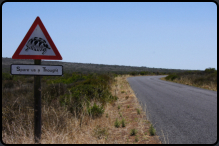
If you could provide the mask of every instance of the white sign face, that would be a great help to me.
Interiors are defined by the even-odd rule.
[[[12,64],[11,67],[11,74],[14,75],[47,75],[62,76],[63,74],[63,69],[62,71],[63,66],[59,65],[61,66],[51,66],[47,65],[49,66],[43,65],[18,65]]]
[[[52,56],[56,56],[54,52],[49,43],[44,34],[38,24],[35,29],[24,46],[19,54],[20,55],[43,55]]]

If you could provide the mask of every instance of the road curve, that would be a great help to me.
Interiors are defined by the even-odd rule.
[[[127,78],[128,81],[136,96],[143,107],[146,103],[147,111],[149,114],[149,119],[154,126],[160,139],[162,143],[177,144],[215,144],[217,141],[217,92],[190,86],[171,82],[165,81],[158,79],[166,76],[139,76],[137,77],[131,77]],[[166,135],[163,137],[162,135]]]

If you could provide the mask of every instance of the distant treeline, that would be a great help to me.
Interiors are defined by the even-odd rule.
[[[88,73],[86,74],[93,73],[110,73],[119,74],[142,75],[147,75],[152,74],[156,75],[165,74],[175,73],[189,71],[194,71],[192,70],[170,69],[160,68],[140,67],[117,65],[107,65],[101,64],[81,63],[73,63],[69,62],[53,61],[42,61],[42,64],[45,65],[62,65],[63,67],[63,72],[66,73],[78,72],[83,73]],[[34,60],[26,59],[16,59],[6,58],[2,58],[2,72],[10,72],[10,65],[13,64],[34,64]]]

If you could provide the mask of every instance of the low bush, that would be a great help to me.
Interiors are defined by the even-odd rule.
[[[204,72],[207,73],[213,73],[218,72],[214,69],[216,68],[206,68]]]
[[[120,124],[120,121],[119,123],[118,118],[116,118],[116,120],[114,124],[115,127],[118,128]]]
[[[123,117],[121,123],[122,123],[122,127],[123,127],[127,126],[125,124],[125,119]]]
[[[50,84],[43,88],[42,91],[42,100],[46,101],[48,104],[52,104],[50,103],[54,100],[58,100],[58,98],[62,95],[66,94],[68,92],[67,87],[65,84],[61,83],[57,83],[53,84]]]
[[[104,109],[103,106],[99,106],[95,104],[97,103],[94,103],[94,105],[92,107],[88,108],[88,114],[91,115],[93,116],[91,117],[99,117],[104,113]]]
[[[154,136],[156,132],[156,131],[152,125],[152,123],[149,129],[149,132],[151,136]]]
[[[129,74],[134,76],[139,74],[136,72],[129,72],[131,73]]]
[[[179,77],[175,74],[171,74],[166,77],[164,78],[167,80],[171,80],[172,81],[177,78]]]
[[[2,72],[2,80],[13,80],[13,76],[11,75],[9,74],[11,73],[6,73]]]
[[[140,114],[140,109],[137,109],[137,114],[141,115]]]
[[[135,129],[131,129],[130,135],[133,136],[135,136],[137,134],[137,130]]]
[[[120,117],[122,117],[122,114],[119,112]]]
[[[140,75],[146,75],[150,73],[147,71],[142,71],[141,70]]]

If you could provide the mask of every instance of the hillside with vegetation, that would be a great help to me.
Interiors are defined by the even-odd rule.
[[[41,63],[43,65],[62,65],[63,67],[64,73],[78,72],[83,73],[106,73],[125,74],[130,74],[135,75],[139,74],[143,75],[150,74],[157,74],[155,75],[163,74],[167,74],[177,72],[181,72],[188,71],[190,70],[172,69],[159,68],[141,67],[128,66],[118,65],[109,65],[101,64],[81,63],[70,62],[54,61],[48,61],[42,60]],[[16,59],[6,58],[2,57],[2,72],[10,72],[10,65],[13,64],[34,64],[34,60],[26,59]]]

